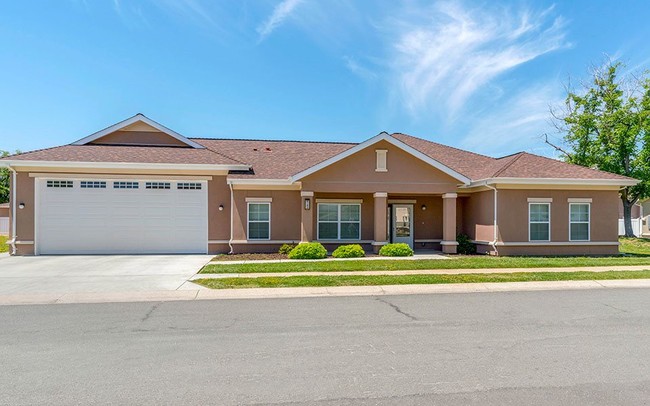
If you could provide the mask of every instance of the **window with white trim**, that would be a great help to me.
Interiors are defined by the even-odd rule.
[[[170,182],[146,182],[145,187],[147,189],[169,189],[172,187],[171,186]]]
[[[65,180],[48,180],[45,185],[49,188],[72,188],[73,186],[73,181]]]
[[[186,190],[200,190],[203,188],[202,187],[201,183],[191,182],[180,182],[178,183],[177,184],[177,189]]]
[[[113,182],[113,188],[116,189],[138,189],[139,187],[139,182],[125,181],[117,181]]]
[[[80,183],[80,187],[83,188],[100,188],[105,189],[106,187],[106,182],[104,181],[81,181]]]
[[[570,241],[589,241],[590,237],[590,203],[570,203],[569,206],[570,217],[569,222],[569,237]]]
[[[249,202],[248,204],[248,240],[270,240],[270,208],[271,204],[266,202]]]
[[[360,240],[360,210],[361,204],[337,203],[318,203],[318,240]]]
[[[529,241],[550,241],[550,203],[529,203]]]
[[[388,171],[387,166],[387,150],[376,150],[376,172],[386,172]]]

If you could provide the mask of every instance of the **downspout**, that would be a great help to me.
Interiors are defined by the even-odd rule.
[[[230,191],[230,237],[228,243],[230,249],[229,254],[233,254],[234,252],[232,244],[233,238],[233,233],[234,225],[233,227],[234,217],[234,196],[233,187],[232,183],[229,183]]]
[[[493,248],[498,257],[498,250],[496,244],[498,240],[498,217],[497,219],[498,211],[498,191],[496,187],[487,184],[486,180],[485,186],[490,189],[494,191],[494,210],[493,219],[494,217],[493,226],[493,241],[489,243]]]
[[[10,172],[12,172],[12,177],[11,190],[12,196],[11,200],[12,214],[12,239],[7,243],[11,245],[12,251],[12,255],[16,255],[17,250],[16,243],[17,239],[16,224],[17,224],[16,219],[16,203],[17,195],[16,191],[17,187],[17,175],[16,171],[12,167],[8,165],[7,167]]]

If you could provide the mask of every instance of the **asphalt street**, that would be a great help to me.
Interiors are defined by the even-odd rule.
[[[314,298],[15,306],[0,306],[0,404],[193,404],[444,405],[505,405],[540,404],[641,405],[650,403],[650,289],[606,289],[600,290],[418,295],[374,297],[332,297]]]

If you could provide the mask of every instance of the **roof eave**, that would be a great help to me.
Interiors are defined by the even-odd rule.
[[[0,167],[45,167],[68,168],[77,168],[81,169],[85,168],[100,169],[155,169],[159,170],[163,169],[176,170],[224,170],[228,171],[233,170],[249,170],[251,166],[240,164],[190,164],[184,163],[180,164],[172,163],[155,163],[133,162],[91,162],[69,161],[55,161],[11,160],[5,159],[0,161]]]
[[[640,181],[636,179],[596,179],[574,178],[528,178],[498,177],[496,178],[489,178],[472,181],[467,187],[473,187],[496,184],[522,184],[545,185],[574,185],[597,186],[633,186],[639,183]]]

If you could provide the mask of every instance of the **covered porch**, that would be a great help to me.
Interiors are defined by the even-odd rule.
[[[462,228],[462,206],[456,193],[420,194],[397,194],[380,191],[372,193],[327,193],[305,190],[301,190],[301,242],[319,241],[329,250],[335,249],[338,245],[359,243],[368,251],[377,252],[384,245],[390,243],[406,243],[419,254],[440,252],[452,254],[457,252],[456,235]]]

